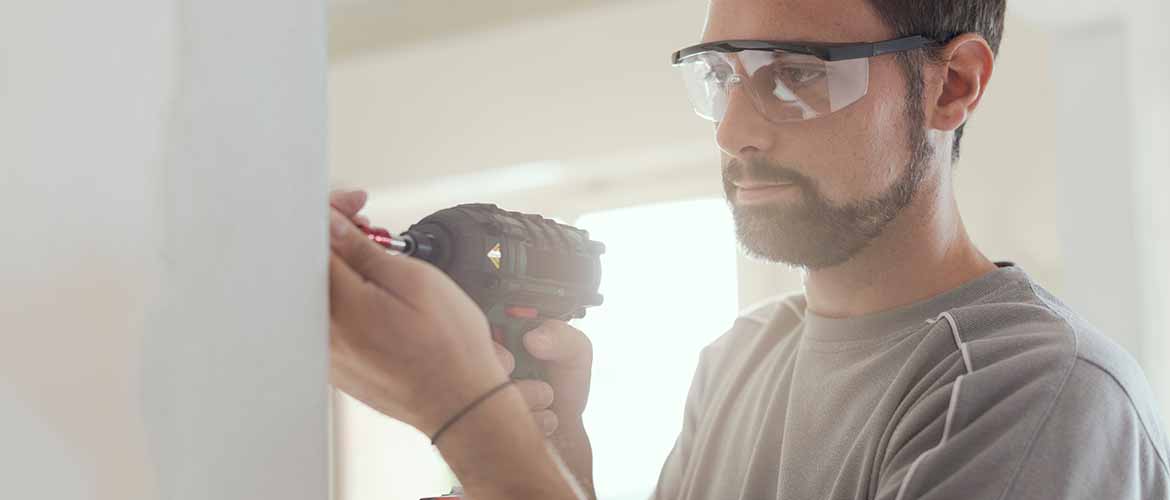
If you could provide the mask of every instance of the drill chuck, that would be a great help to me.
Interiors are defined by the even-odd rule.
[[[363,228],[369,239],[393,252],[426,260],[430,257],[433,250],[433,244],[430,237],[424,234],[412,234],[408,232],[398,235],[393,235],[383,229]]]

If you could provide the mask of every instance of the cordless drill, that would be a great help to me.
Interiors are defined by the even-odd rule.
[[[598,292],[601,277],[600,256],[605,250],[604,245],[589,238],[589,232],[536,215],[503,210],[492,204],[464,204],[434,212],[395,237],[385,230],[364,228],[370,239],[390,250],[430,262],[451,277],[483,310],[491,326],[493,338],[513,354],[516,362],[513,379],[544,379],[540,365],[523,347],[522,336],[547,319],[566,320],[583,317],[588,307],[601,305],[603,298]]]

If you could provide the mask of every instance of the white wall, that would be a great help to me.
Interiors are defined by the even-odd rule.
[[[1156,390],[1161,390],[1161,415],[1170,419],[1170,368],[1164,361],[1170,351],[1170,197],[1165,196],[1165,187],[1170,185],[1170,92],[1170,32],[1165,29],[1170,20],[1170,3],[1165,0],[1131,0],[1123,16],[1127,32],[1123,55],[1127,68],[1124,91],[1127,96],[1126,106],[1130,113],[1132,135],[1127,143],[1133,152],[1133,186],[1135,195],[1131,207],[1135,229],[1137,256],[1141,263],[1138,280],[1143,307],[1141,347],[1144,367]]]
[[[3,1],[0,11],[0,243],[0,498],[125,500],[142,499],[322,499],[329,494],[326,401],[324,9],[320,1],[130,0],[95,2],[40,0],[33,2]]]
[[[1050,95],[1056,102],[1054,132],[1058,169],[1050,179],[1059,187],[1060,240],[1065,260],[1066,299],[1074,309],[1115,338],[1140,361],[1159,398],[1163,415],[1170,415],[1170,371],[1164,362],[1170,351],[1167,329],[1170,319],[1170,198],[1165,197],[1165,186],[1170,183],[1170,99],[1170,34],[1163,28],[1170,19],[1170,4],[1162,0],[1133,0],[1107,3],[1086,1],[1034,0],[1018,4],[1017,13],[1042,26],[1053,40],[1047,72],[1052,83]]]

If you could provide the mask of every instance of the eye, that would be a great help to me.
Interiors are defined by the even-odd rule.
[[[725,65],[715,65],[709,67],[708,71],[704,74],[703,80],[708,83],[713,83],[718,85],[722,85],[728,81],[732,74],[731,69]]]
[[[780,65],[775,68],[774,73],[775,77],[782,82],[789,88],[797,88],[809,85],[825,77],[827,71],[822,67],[797,66],[789,65]]]

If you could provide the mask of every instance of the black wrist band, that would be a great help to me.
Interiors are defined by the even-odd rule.
[[[467,405],[452,417],[437,430],[431,439],[431,444],[437,447],[437,440],[448,428],[478,405],[489,398],[512,384],[513,380],[509,379],[508,381],[502,383],[491,389]]]

